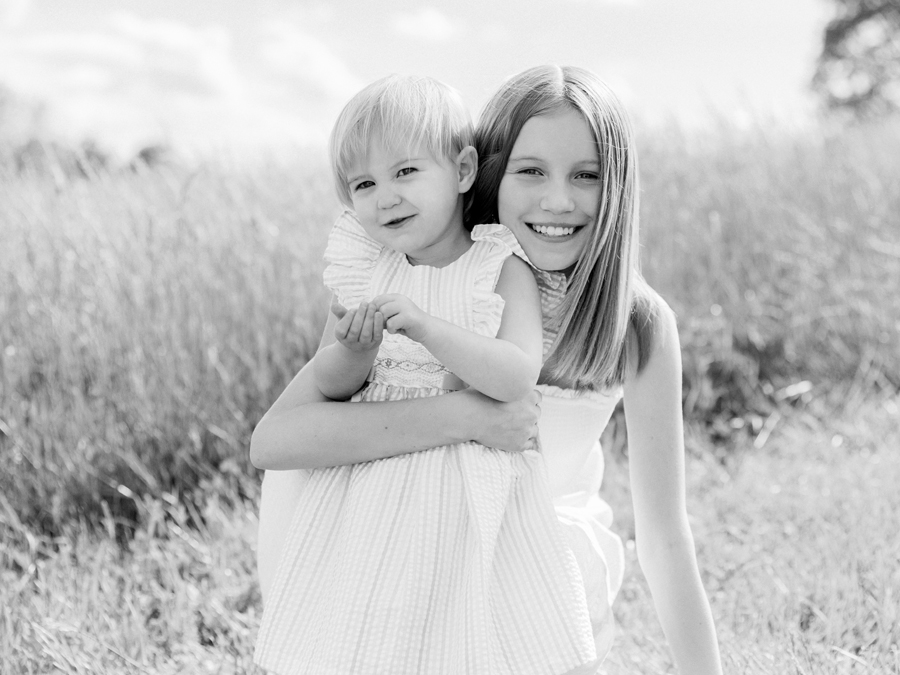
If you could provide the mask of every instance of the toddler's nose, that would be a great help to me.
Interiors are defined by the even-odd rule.
[[[401,201],[401,197],[394,189],[384,188],[379,193],[377,199],[377,206],[381,209],[388,209],[398,205]]]

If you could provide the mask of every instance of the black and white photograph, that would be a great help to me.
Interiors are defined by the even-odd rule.
[[[0,675],[900,675],[900,1],[490,0],[430,4],[408,0],[0,0]]]

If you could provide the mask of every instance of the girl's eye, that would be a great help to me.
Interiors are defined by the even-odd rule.
[[[407,176],[417,171],[416,167],[404,167],[398,171],[398,176]]]
[[[538,169],[534,168],[524,168],[515,172],[521,175],[530,175],[537,176],[542,175]]]
[[[374,185],[374,181],[361,181],[350,187],[352,192],[357,192],[372,186]]]
[[[591,172],[581,172],[576,175],[576,179],[584,180],[595,181],[599,180],[599,175],[595,173]]]

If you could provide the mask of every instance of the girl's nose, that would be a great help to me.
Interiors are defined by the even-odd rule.
[[[540,207],[545,211],[556,214],[565,213],[574,210],[575,205],[569,184],[550,184],[547,189],[540,202]]]
[[[377,199],[377,205],[379,209],[388,209],[398,205],[402,201],[400,196],[391,186],[384,186],[379,192]]]

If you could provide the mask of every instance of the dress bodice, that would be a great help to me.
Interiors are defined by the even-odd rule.
[[[543,395],[539,427],[542,452],[548,469],[551,490],[556,506],[569,506],[577,508],[590,508],[599,517],[603,511],[603,521],[612,520],[605,502],[601,506],[598,493],[603,479],[604,461],[599,439],[621,396],[621,390],[606,392],[574,391],[550,385],[539,385]]]
[[[494,337],[499,329],[505,302],[494,289],[506,258],[513,255],[513,247],[518,245],[514,236],[507,228],[497,224],[476,225],[471,232],[472,245],[462,255],[444,267],[411,264],[404,254],[386,247],[370,237],[356,218],[348,211],[338,218],[331,232],[325,252],[326,266],[324,276],[325,285],[333,291],[338,302],[352,310],[362,301],[370,301],[385,293],[403,294],[425,312],[482,336]],[[385,333],[369,378],[372,383],[413,388],[444,389],[450,373],[425,347],[398,333]]]

